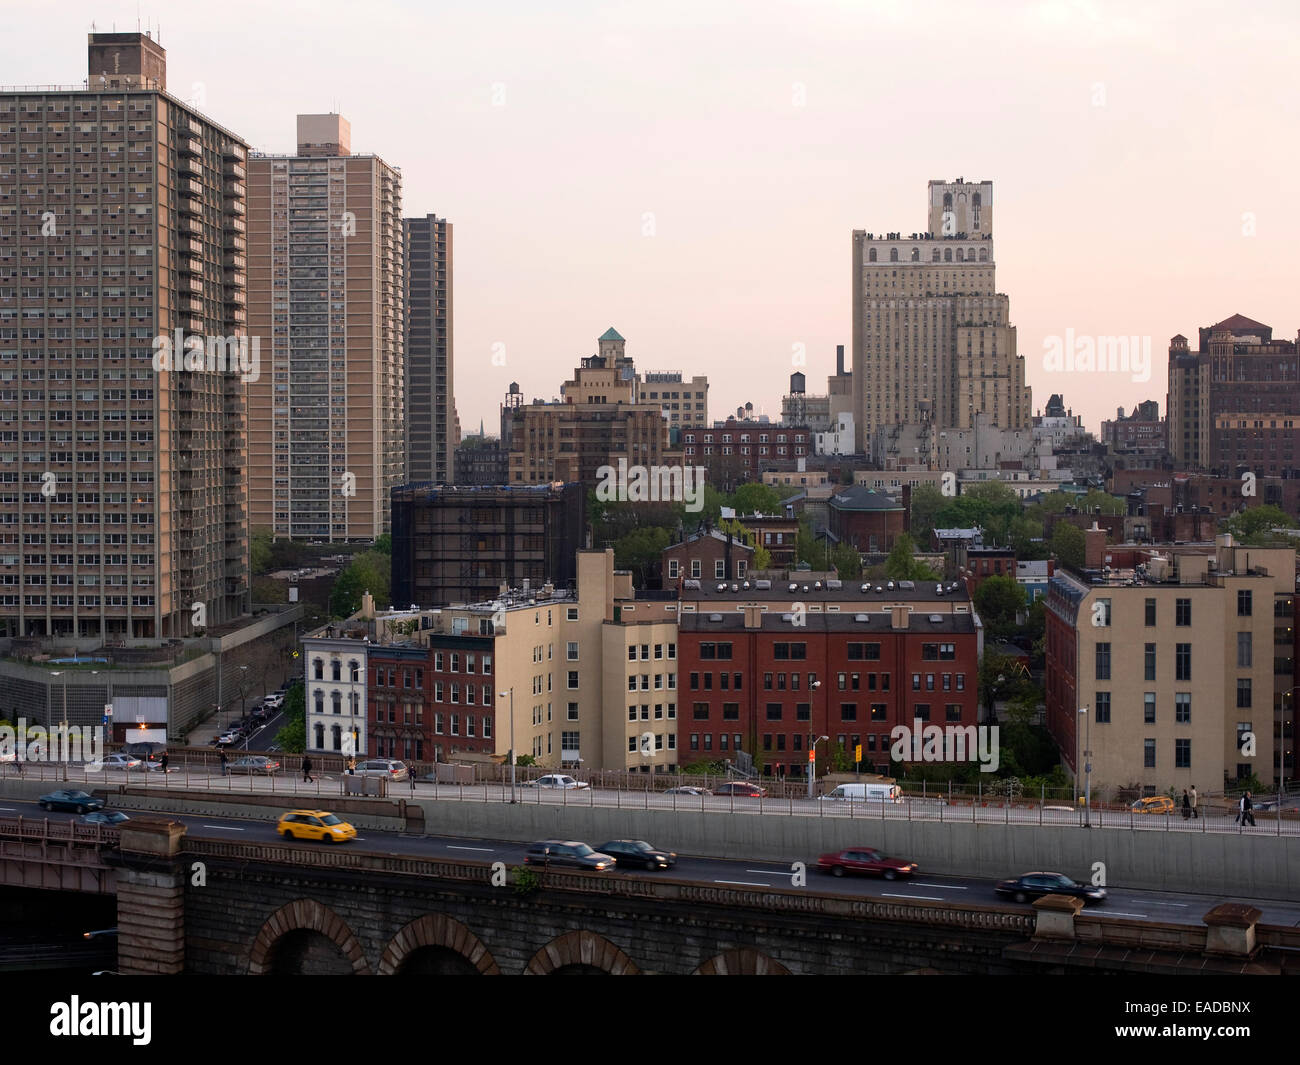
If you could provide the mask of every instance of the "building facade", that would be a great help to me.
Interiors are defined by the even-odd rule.
[[[349,123],[339,115],[298,115],[295,155],[254,155],[249,164],[249,331],[268,340],[263,375],[250,385],[249,457],[252,524],[270,529],[274,537],[328,541],[373,540],[389,528],[389,490],[405,482],[404,248],[400,173],[377,156],[351,154]]]
[[[11,635],[110,641],[181,638],[248,614],[249,604],[245,378],[254,375],[258,348],[245,329],[245,141],[166,92],[166,52],[145,33],[90,34],[87,89],[0,91],[0,481],[0,618]]]
[[[707,483],[724,493],[732,493],[740,484],[760,482],[763,471],[771,469],[795,469],[801,460],[813,454],[811,432],[806,427],[792,427],[760,421],[729,418],[708,428],[685,431],[682,435],[682,450],[686,464],[705,467]]]
[[[403,221],[406,263],[404,298],[405,319],[406,479],[409,483],[449,484],[455,482],[455,436],[453,332],[453,224],[432,214],[422,218],[408,218]],[[504,478],[489,483],[505,483]]]

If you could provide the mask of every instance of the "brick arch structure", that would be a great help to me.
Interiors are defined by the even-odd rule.
[[[640,969],[621,949],[604,937],[586,930],[568,932],[554,939],[537,951],[524,970],[524,975],[549,975],[566,965],[579,965],[592,966],[612,975],[640,975]]]
[[[453,918],[438,914],[431,914],[414,919],[396,933],[386,946],[376,972],[380,975],[394,975],[405,959],[419,949],[425,947],[442,947],[462,957],[483,975],[500,975],[500,969],[485,945],[468,927]]]
[[[281,907],[262,925],[250,950],[248,974],[263,975],[270,973],[270,962],[273,948],[280,939],[293,931],[302,930],[314,931],[335,943],[351,965],[354,975],[368,975],[370,971],[363,949],[347,924],[331,909],[312,899],[302,898]]]
[[[692,975],[792,975],[787,967],[764,954],[751,948],[740,948],[726,951],[702,963]]]

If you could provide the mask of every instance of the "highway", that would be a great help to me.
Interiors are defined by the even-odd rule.
[[[927,874],[923,869],[911,879],[886,881],[872,877],[832,877],[816,870],[817,854],[798,854],[781,861],[756,860],[740,861],[700,856],[680,857],[676,867],[662,872],[635,871],[610,873],[604,875],[659,877],[696,883],[750,887],[792,894],[804,890],[840,896],[1004,906],[1029,912],[1032,907],[996,897],[993,881],[981,878]],[[1132,890],[1110,883],[1105,904],[1089,904],[1087,912],[1110,918],[1144,919],[1164,923],[1199,925],[1204,914],[1221,902],[1247,902],[1262,910],[1264,923],[1300,927],[1300,903],[1234,896]],[[490,875],[491,863],[502,862],[511,867],[521,865],[527,844],[509,841],[438,836],[408,836],[364,828],[356,840],[342,846],[396,856],[425,856],[484,863],[484,879]],[[223,816],[174,814],[195,837],[283,844],[276,833],[274,821]],[[0,816],[71,820],[76,814],[42,812],[36,803],[0,798]],[[872,847],[870,824],[864,821],[861,847]],[[796,863],[804,863],[805,884],[795,887]],[[663,838],[648,841],[661,849],[674,849],[674,840]],[[1054,870],[1085,880],[1088,870]],[[290,846],[321,847],[329,845],[290,840]],[[1033,870],[1007,868],[1007,878]],[[597,848],[604,840],[585,840]]]

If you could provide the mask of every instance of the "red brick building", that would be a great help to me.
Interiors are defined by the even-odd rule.
[[[744,580],[753,565],[754,550],[742,540],[716,529],[707,527],[664,549],[661,554],[664,588],[677,588],[684,579],[713,580]]]
[[[839,542],[854,545],[859,552],[886,553],[892,550],[895,540],[906,528],[907,515],[903,504],[884,493],[878,492],[863,485],[844,486],[833,494],[828,501],[828,529]]]
[[[707,483],[724,493],[733,492],[740,484],[760,482],[763,470],[795,469],[798,460],[813,453],[812,434],[806,427],[792,427],[765,422],[729,418],[724,422],[716,422],[712,428],[683,428],[682,447],[685,465],[705,466]]]
[[[966,583],[968,590],[973,598],[982,582],[992,576],[1008,576],[1014,579],[1017,573],[1015,551],[1009,548],[996,548],[983,547],[966,549],[960,575]]]
[[[916,718],[937,726],[977,724],[978,641],[969,599],[961,585],[946,585],[939,595],[933,585],[910,589],[864,586],[789,589],[784,583],[779,590],[757,587],[688,602],[686,591],[679,623],[679,758],[683,764],[703,759],[734,759],[738,750],[752,754],[766,776],[805,777],[810,742],[825,734],[851,758],[856,744],[863,744],[863,760],[878,765],[889,761],[890,731],[897,725],[912,727]],[[826,771],[827,744],[819,747],[819,773]]]

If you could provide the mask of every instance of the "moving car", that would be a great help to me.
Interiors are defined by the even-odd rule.
[[[819,797],[821,800],[836,801],[863,801],[872,800],[899,803],[903,802],[902,789],[896,784],[846,783],[838,786],[831,791]]]
[[[282,768],[280,762],[273,760],[266,756],[257,755],[244,757],[231,762],[228,767],[229,773],[248,774],[257,774],[270,775]]]
[[[130,820],[128,815],[120,811],[99,810],[87,813],[82,816],[82,821],[89,824],[100,824],[109,827],[114,827]]]
[[[1174,800],[1169,795],[1156,795],[1138,799],[1129,807],[1133,813],[1153,814],[1168,814],[1174,812],[1175,808]]]
[[[885,856],[872,848],[858,847],[821,855],[817,863],[818,868],[835,876],[842,876],[848,873],[879,875],[888,880],[893,880],[901,876],[910,876],[918,871],[917,863]]]
[[[1082,898],[1086,901],[1103,901],[1107,894],[1105,888],[1077,882],[1062,874],[1053,872],[1035,872],[1023,874],[1019,877],[999,882],[995,889],[998,895],[1010,896],[1017,902],[1032,901],[1050,894],[1056,894]]]
[[[727,782],[722,784],[714,791],[715,795],[728,795],[759,798],[768,796],[766,790],[760,786],[747,782]]]
[[[115,752],[104,756],[103,761],[103,768],[108,769],[132,770],[139,768],[142,764],[140,760],[122,752]]]
[[[277,832],[283,838],[306,839],[317,840],[330,843],[347,841],[356,837],[356,829],[350,823],[343,821],[330,812],[317,810],[294,810],[282,814],[277,824]]]
[[[284,694],[279,692],[267,695],[264,699],[262,705],[266,708],[272,710],[279,710],[284,701]]]
[[[357,764],[354,775],[365,776],[386,777],[395,782],[407,781],[409,777],[409,770],[405,763],[399,760],[387,759],[370,759]]]
[[[62,789],[40,796],[38,803],[43,810],[72,810],[80,814],[103,809],[105,805],[104,801],[95,797],[84,791],[73,789]]]
[[[546,840],[531,845],[525,855],[524,861],[526,865],[547,865],[570,866],[597,871],[608,871],[615,867],[616,859],[610,855],[595,851],[587,844],[577,841]]]
[[[534,786],[539,788],[568,790],[589,788],[589,783],[581,782],[570,776],[562,774],[549,774],[539,777],[535,782],[529,782],[527,786]]]
[[[705,788],[693,786],[678,786],[667,789],[664,793],[670,795],[676,794],[698,796],[711,796],[714,792]]]
[[[639,840],[614,840],[599,845],[598,852],[614,857],[618,868],[643,868],[651,870],[666,869],[675,864],[677,857],[675,852],[658,850],[646,842]]]

